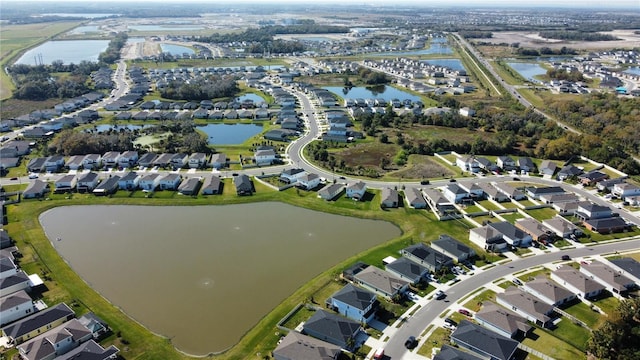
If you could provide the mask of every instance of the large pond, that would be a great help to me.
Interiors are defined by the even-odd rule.
[[[188,353],[199,355],[222,351],[235,344],[241,336],[284,299],[315,276],[347,258],[400,235],[400,230],[391,223],[326,214],[275,202],[237,205],[172,207],[136,206],[71,206],[55,208],[42,214],[40,221],[47,235],[58,252],[85,281],[107,299],[154,332],[168,337],[177,348]]]
[[[216,124],[208,124],[204,126],[197,126],[196,129],[205,133],[208,140],[208,144],[213,145],[234,145],[241,144],[251,137],[256,135],[263,131],[263,126],[258,124],[234,124],[218,123]]]
[[[545,69],[537,63],[517,62],[508,62],[507,64],[521,75],[521,76],[530,81],[537,82],[541,81],[537,79],[534,76],[547,74]]]
[[[108,40],[64,40],[62,41],[48,41],[26,52],[17,60],[16,64],[36,65],[37,64],[50,64],[56,61],[61,60],[65,64],[73,63],[78,64],[82,61],[97,61],[99,54],[107,49],[109,42]]]
[[[420,97],[393,87],[381,85],[383,86],[369,87],[354,87],[350,88],[338,87],[324,87],[328,90],[345,99],[358,99],[356,98],[369,99],[382,98],[388,101],[395,99],[403,100],[408,99],[412,101],[421,101]]]
[[[448,68],[454,70],[466,70],[460,59],[452,58],[448,58],[444,59],[438,59],[422,60],[421,62],[427,63],[431,65],[440,66]]]
[[[137,31],[181,31],[179,30],[190,31],[201,30],[205,28],[202,26],[180,25],[128,25],[129,29]]]
[[[448,55],[453,54],[453,50],[451,48],[447,43],[447,38],[433,38],[430,43],[430,47],[423,49],[410,50],[402,51],[393,51],[376,53],[366,54],[373,56],[404,56],[427,55],[431,55],[435,54],[444,55]]]
[[[170,53],[170,54],[175,56],[177,55],[181,55],[185,54],[192,55],[195,53],[194,50],[188,47],[172,44],[161,43],[160,45],[163,53]]]

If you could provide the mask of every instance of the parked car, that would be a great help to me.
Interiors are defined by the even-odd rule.
[[[457,322],[450,318],[445,318],[444,322],[454,326],[457,326],[458,324]]]
[[[453,324],[447,323],[445,322],[443,325],[444,328],[449,330],[454,331],[456,328],[456,326],[452,325]]]
[[[522,281],[518,280],[520,279],[515,278],[511,281],[517,286],[521,286],[523,285]]]
[[[377,360],[385,358],[384,357],[384,349],[382,348],[378,348],[374,354],[373,359]]]
[[[465,309],[459,309],[458,311],[459,313],[469,317],[473,316],[471,315],[473,314],[469,311]]]
[[[30,173],[32,174],[29,174],[28,178],[31,179],[37,179],[39,177],[38,174],[34,173]]]
[[[405,342],[404,344],[407,349],[412,349],[417,345],[417,341],[415,337],[413,336],[409,336],[409,337]]]
[[[438,290],[435,294],[435,299],[439,300],[445,297],[446,295],[442,290]]]

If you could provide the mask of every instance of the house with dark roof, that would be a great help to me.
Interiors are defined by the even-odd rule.
[[[205,195],[215,195],[222,194],[222,182],[219,176],[212,176],[206,180],[205,181],[203,186],[202,187],[202,194]]]
[[[397,190],[387,187],[386,187],[382,189],[381,194],[381,207],[384,208],[397,208],[399,203],[399,195]]]
[[[440,350],[433,358],[433,360],[484,360],[486,357],[480,357],[473,353],[466,351],[447,345],[443,345]]]
[[[521,171],[528,172],[526,173],[535,171],[536,167],[533,161],[528,157],[519,157],[518,160],[518,164],[517,164]]]
[[[556,270],[552,272],[550,278],[578,296],[584,299],[589,299],[598,296],[601,292],[605,290],[604,286],[571,266],[563,265]]]
[[[616,216],[617,217],[602,218],[586,220],[582,223],[588,230],[602,234],[608,234],[612,233],[621,232],[628,228],[629,226],[623,218]]]
[[[144,168],[148,167],[153,166],[155,159],[159,156],[155,153],[151,152],[143,154],[140,158],[139,157],[138,164],[139,166]]]
[[[557,164],[555,162],[548,160],[544,160],[540,165],[539,169],[539,173],[544,176],[553,176],[557,170],[558,168]]]
[[[561,181],[577,177],[583,173],[583,171],[575,166],[570,164],[561,168],[557,175],[557,179]]]
[[[515,188],[508,184],[503,182],[496,182],[496,183],[492,185],[499,191],[505,195],[510,199],[517,200],[521,200],[526,199],[526,196],[524,192],[519,189]]]
[[[233,180],[236,190],[237,195],[243,196],[246,195],[252,195],[254,191],[253,184],[251,180],[248,175],[243,174],[234,177]]]
[[[601,181],[606,180],[609,176],[606,174],[600,171],[595,170],[585,173],[579,175],[578,178],[581,183],[586,186],[591,186]]]
[[[437,272],[443,267],[450,267],[453,263],[453,259],[446,255],[421,242],[403,249],[399,252],[404,256],[413,261],[425,267],[430,271]]]
[[[30,315],[35,311],[33,300],[25,290],[21,290],[8,294],[4,294],[0,299],[0,326],[3,326],[7,324]]]
[[[609,291],[618,297],[623,296],[627,296],[629,290],[635,289],[637,287],[634,281],[628,277],[616,271],[611,266],[596,260],[594,260],[587,264],[581,264],[580,271],[582,273],[588,277],[604,286]]]
[[[338,313],[348,318],[361,323],[369,323],[374,317],[379,305],[376,294],[365,289],[357,287],[351,284],[347,284],[341,289],[329,297],[326,301],[326,306],[332,309]]]
[[[16,322],[6,327],[2,328],[2,335],[7,336],[12,343],[18,345],[35,337],[44,331],[65,323],[75,317],[74,311],[63,302],[57,305],[38,312]]]
[[[482,189],[485,198],[498,202],[505,202],[510,200],[509,196],[498,190],[497,188],[490,184],[486,183],[481,183],[477,185]]]
[[[519,315],[512,311],[498,305],[490,301],[486,301],[482,303],[482,307],[480,311],[476,312],[474,318],[480,325],[505,337],[513,338],[525,336],[534,328],[528,323],[527,319]]]
[[[553,234],[550,229],[547,228],[541,223],[537,220],[533,218],[523,218],[515,221],[515,227],[523,231],[531,236],[532,240],[544,242],[548,241],[552,238]]]
[[[525,317],[528,320],[540,326],[547,327],[551,324],[551,316],[553,313],[553,306],[548,304],[535,296],[520,289],[514,286],[511,286],[505,290],[505,292],[497,294],[496,299],[497,303],[512,310],[521,316]]]
[[[56,327],[49,330],[22,344],[17,346],[20,354],[23,359],[33,360],[40,359],[45,359],[64,354],[68,352],[82,343],[92,339],[92,332],[74,318]]]
[[[17,271],[9,272],[4,272],[7,274],[0,277],[0,294],[4,296],[23,290],[30,291],[31,283],[28,275],[22,270],[15,270]]]
[[[547,303],[555,307],[559,307],[576,299],[576,294],[561,286],[548,278],[544,275],[539,275],[532,280],[526,282],[522,288],[525,291],[532,294]]]
[[[636,282],[636,284],[640,284],[640,262],[632,258],[628,257],[624,257],[622,258],[609,260],[613,269],[619,271],[623,275],[628,277]]]
[[[99,178],[98,173],[92,172],[88,172],[90,173],[85,173],[79,176],[76,187],[78,192],[85,192],[87,193],[93,191],[99,183]]]
[[[351,351],[356,347],[355,340],[362,329],[360,323],[346,318],[345,317],[322,310],[317,310],[314,315],[305,322],[303,326],[303,334],[305,334],[341,347]]]
[[[402,296],[408,288],[409,282],[398,277],[386,271],[380,269],[374,266],[368,266],[353,276],[354,283],[372,291],[390,300],[395,296]]]
[[[596,204],[588,201],[578,203],[578,208],[575,215],[582,220],[599,219],[609,218],[613,216],[613,212],[609,207]]]
[[[160,190],[177,190],[180,185],[182,181],[182,177],[180,174],[176,173],[169,173],[160,178],[158,183]]]
[[[115,193],[118,189],[118,182],[121,177],[114,175],[101,181],[92,192],[94,195],[103,196],[109,195]]]
[[[116,358],[119,351],[119,349],[113,345],[109,346],[106,350],[92,339],[83,343],[78,347],[63,355],[57,357],[56,360],[111,360]]]
[[[526,194],[530,197],[534,199],[539,200],[541,195],[558,194],[562,194],[566,192],[563,188],[555,186],[550,186],[552,187],[527,187],[526,190]]]
[[[516,247],[527,247],[531,245],[532,241],[532,236],[517,228],[513,224],[506,222],[502,222],[490,223],[479,228],[470,229],[470,240],[488,250],[497,251],[503,251],[508,249],[505,244]]]
[[[282,171],[279,178],[280,180],[281,181],[285,183],[290,184],[297,182],[299,178],[303,176],[306,173],[304,169],[300,168],[293,168],[289,169],[286,169]]]
[[[469,192],[461,188],[458,184],[452,183],[454,184],[448,184],[443,190],[442,194],[449,202],[454,203],[462,203],[466,199],[470,197]]]
[[[76,175],[74,174],[69,174],[65,175],[54,183],[54,192],[57,193],[71,192],[75,189],[77,181]]]
[[[26,189],[22,192],[22,197],[26,199],[36,198],[40,198],[46,195],[50,191],[49,184],[46,182],[37,179],[32,182],[30,182]]]
[[[437,240],[431,242],[431,247],[434,249],[453,259],[457,262],[460,262],[470,258],[476,255],[475,251],[470,247],[455,239],[445,234],[441,234]]]
[[[399,277],[404,280],[406,280],[415,285],[425,279],[429,273],[429,269],[405,257],[401,257],[390,263],[385,266],[385,270]]]
[[[118,188],[122,190],[133,190],[137,189],[139,180],[140,180],[140,176],[135,172],[128,172],[128,173],[124,175],[118,179]]]
[[[310,360],[336,360],[341,352],[341,347],[294,331],[291,331],[285,336],[275,349],[272,354],[275,360],[297,360],[301,359]]]
[[[477,353],[483,357],[487,357],[491,359],[502,360],[510,360],[513,356],[518,347],[519,343],[516,341],[501,335],[481,326],[466,320],[462,320],[456,329],[451,335],[451,340],[462,347]]]
[[[196,177],[192,177],[187,179],[180,184],[177,189],[180,194],[189,196],[198,194],[201,184],[200,179]]]

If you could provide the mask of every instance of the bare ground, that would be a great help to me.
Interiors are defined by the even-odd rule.
[[[566,41],[555,39],[546,39],[539,36],[539,32],[512,32],[508,31],[504,32],[493,32],[493,38],[476,39],[475,42],[485,42],[497,44],[502,43],[519,43],[520,47],[531,48],[535,48],[548,47],[554,49],[565,47],[576,49],[591,50],[619,48],[632,48],[640,46],[640,34],[634,34],[634,30],[616,30],[609,32],[602,32],[605,34],[609,34],[621,39],[613,41]]]

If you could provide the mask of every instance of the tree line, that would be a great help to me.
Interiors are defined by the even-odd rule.
[[[563,30],[562,30],[547,30],[539,32],[539,36],[548,39],[554,39],[572,41],[610,41],[619,40],[619,38],[609,34],[605,34],[592,31]]]
[[[194,79],[189,82],[177,81],[172,81],[159,91],[162,97],[168,99],[194,101],[209,100],[218,98],[231,97],[235,96],[239,91],[235,77],[231,76],[222,76],[214,74],[210,74],[198,79]]]

